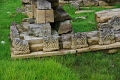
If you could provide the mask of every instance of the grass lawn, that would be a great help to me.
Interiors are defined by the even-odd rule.
[[[41,58],[17,60],[11,60],[10,55],[10,45],[8,35],[9,37],[9,28],[12,21],[17,21],[15,22],[20,23],[22,19],[22,18],[26,17],[24,15],[16,13],[16,8],[21,7],[21,0],[0,0],[0,80],[120,80],[120,52],[118,52],[114,54],[107,54],[103,52],[92,52],[84,53],[79,56],[73,55],[68,55],[70,54],[63,56],[56,56]],[[77,32],[89,31],[96,30],[96,24],[97,24],[94,19],[94,12],[90,13],[74,14],[74,10],[75,11],[73,8],[67,10],[68,6],[64,6],[65,9],[69,14],[72,17],[73,21],[71,22],[73,26],[74,31]],[[90,7],[89,9],[97,11],[104,10],[104,8],[100,8]],[[80,16],[85,16],[86,18],[86,20],[80,19],[74,20],[75,17],[79,17]],[[5,41],[5,44],[1,44],[1,41]],[[119,5],[116,5],[116,7],[120,7]],[[94,23],[90,23],[90,21],[92,22]]]

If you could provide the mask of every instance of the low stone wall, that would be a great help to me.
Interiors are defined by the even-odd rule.
[[[77,2],[81,5],[79,6],[112,6],[116,4],[119,4],[120,2],[119,0],[60,0],[61,5],[62,3],[65,4],[63,3],[68,3],[68,1],[72,2],[70,1]]]
[[[10,28],[11,48],[11,57],[14,58],[21,58],[40,57],[47,56],[60,55],[64,55],[68,53],[74,54],[77,53],[85,52],[90,51],[104,50],[115,49],[113,50],[120,48],[120,20],[119,16],[116,15],[111,17],[106,21],[102,23],[99,24],[98,30],[89,32],[82,32],[74,33],[72,30],[72,26],[70,22],[70,18],[68,14],[60,7],[59,6],[55,7],[53,7],[51,6],[51,2],[45,1],[47,0],[37,0],[37,2],[35,1],[31,1],[31,9],[24,12],[28,12],[31,13],[32,16],[28,17],[30,18],[23,19],[21,24],[19,25],[14,22],[11,24]],[[96,15],[98,16],[100,12],[97,12]],[[110,10],[111,12],[116,10],[115,8],[114,10]],[[104,16],[100,16],[99,18],[102,17]]]

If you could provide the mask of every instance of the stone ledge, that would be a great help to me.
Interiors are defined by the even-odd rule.
[[[86,48],[84,48],[73,50],[72,49],[70,50],[67,49],[66,51],[65,49],[58,51],[46,52],[40,51],[36,52],[32,52],[29,54],[17,55],[13,54],[12,50],[11,53],[11,58],[14,59],[28,58],[42,57],[53,56],[61,55],[72,54],[80,53],[85,52],[94,51],[101,50],[110,49],[119,48],[120,46],[120,42],[118,42],[108,45],[98,45],[90,46]]]

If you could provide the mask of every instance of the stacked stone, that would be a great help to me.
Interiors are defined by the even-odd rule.
[[[26,15],[28,15],[29,18],[33,18],[32,9],[31,4],[31,0],[22,0],[22,6]]]
[[[20,35],[18,29],[17,28],[17,24],[13,23],[10,28],[10,36],[12,44],[11,47],[11,52],[16,55],[25,54],[29,54],[30,53],[28,41],[24,40],[22,40],[20,39]]]

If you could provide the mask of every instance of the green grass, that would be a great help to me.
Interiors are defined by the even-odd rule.
[[[16,8],[21,7],[21,3],[20,0],[0,0],[0,42],[2,41],[4,41],[7,43],[3,44],[0,43],[0,79],[1,80],[120,80],[120,52],[113,54],[109,54],[109,55],[103,52],[92,52],[84,53],[79,56],[73,55],[68,55],[70,54],[63,56],[56,56],[41,58],[17,60],[11,60],[10,56],[10,52],[9,33],[9,29],[11,22],[15,21],[18,23],[20,23],[22,19],[22,18],[26,17],[24,15],[16,13]],[[75,11],[72,7],[69,11],[65,5],[64,7],[65,9],[73,19],[78,16],[85,16],[88,18],[85,20],[80,19],[72,22],[73,28],[75,32],[79,32],[96,30],[96,25],[97,24],[94,19],[94,11],[93,13],[89,13],[79,14],[75,15],[74,12]],[[104,8],[89,7],[91,8],[88,8],[97,11],[104,10]],[[87,22],[91,21],[95,24],[91,24]],[[119,5],[117,5],[114,7],[119,7]]]

